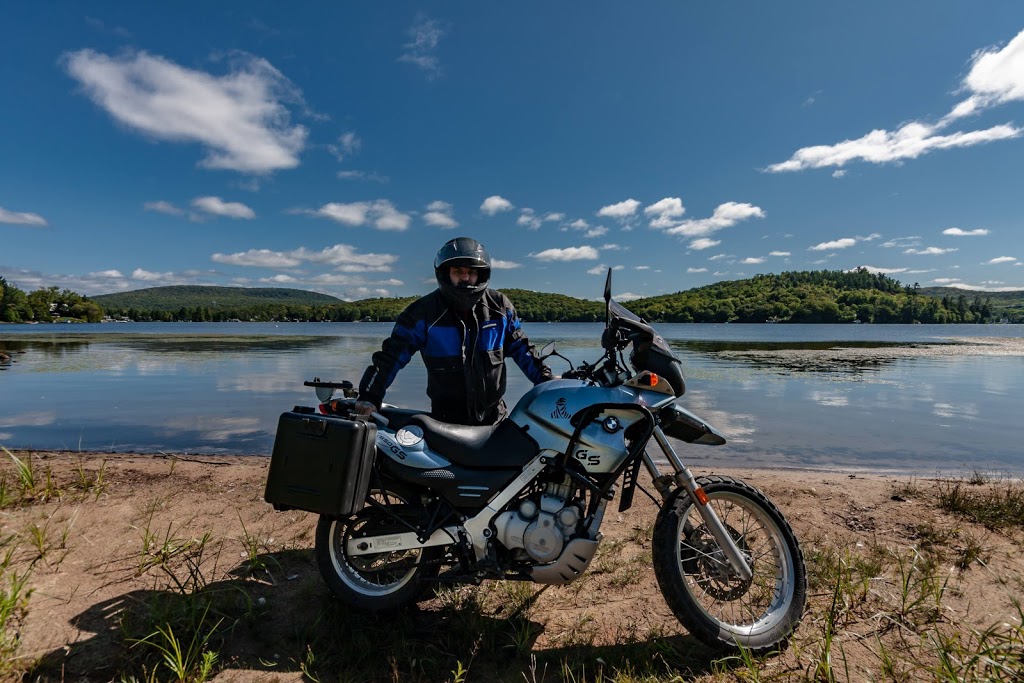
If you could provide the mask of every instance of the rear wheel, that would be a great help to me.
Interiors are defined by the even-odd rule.
[[[678,619],[697,638],[710,645],[735,647],[739,644],[755,652],[765,652],[783,647],[802,617],[806,599],[806,571],[797,539],[781,513],[761,492],[737,479],[714,476],[697,479],[712,507],[736,543],[752,571],[752,578],[744,581],[730,567],[721,548],[688,495],[682,490],[664,506],[659,514],[653,534],[653,563],[656,577],[664,597]]]
[[[416,525],[424,512],[415,495],[393,484],[370,490],[368,498],[386,509],[371,504],[348,519],[335,519],[321,516],[316,531],[315,553],[319,569],[330,591],[338,598],[353,608],[372,611],[395,611],[415,603],[431,586],[424,580],[437,576],[442,549],[436,547],[348,557],[345,543],[353,536],[404,532],[410,530],[400,520]]]

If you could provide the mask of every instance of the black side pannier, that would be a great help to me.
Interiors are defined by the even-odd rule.
[[[264,499],[278,510],[297,509],[330,516],[349,516],[362,508],[367,494],[375,449],[376,425],[370,422],[294,411],[284,413],[280,416],[266,485]]]

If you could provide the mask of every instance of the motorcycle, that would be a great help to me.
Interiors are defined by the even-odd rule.
[[[349,457],[338,476],[336,447],[318,441],[324,463],[318,471],[295,472],[310,465],[284,465],[306,441],[285,437],[285,415],[280,422],[265,497],[279,509],[303,508],[320,514],[315,537],[316,564],[332,594],[354,609],[391,612],[415,604],[437,583],[478,584],[485,580],[519,580],[562,586],[583,576],[602,542],[601,526],[608,504],[617,498],[620,513],[630,509],[641,468],[646,470],[661,500],[652,538],[652,563],[658,586],[675,616],[689,632],[708,645],[766,652],[783,648],[802,618],[807,594],[806,570],[798,541],[782,513],[761,491],[738,479],[724,476],[695,477],[680,458],[668,437],[694,445],[723,445],[726,439],[707,422],[676,403],[686,390],[681,365],[661,336],[647,323],[611,299],[611,270],[604,289],[606,317],[601,358],[575,366],[549,343],[539,355],[564,359],[571,368],[559,378],[535,386],[520,399],[506,419],[491,427],[444,424],[421,412],[385,405],[368,421],[354,412],[355,392],[350,382],[304,382],[315,388],[320,402],[316,415],[300,415],[302,438],[322,439],[328,430],[318,422],[334,420],[344,427]],[[645,448],[652,439],[664,455],[670,470],[664,473]],[[339,487],[345,491],[340,502],[326,504]]]

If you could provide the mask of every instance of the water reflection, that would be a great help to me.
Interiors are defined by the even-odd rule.
[[[906,355],[892,352],[943,345],[939,344],[864,342],[763,342],[696,340],[674,340],[669,342],[670,346],[683,353],[698,354],[714,359],[730,362],[740,362],[784,374],[797,373],[843,373],[855,375],[878,373]]]

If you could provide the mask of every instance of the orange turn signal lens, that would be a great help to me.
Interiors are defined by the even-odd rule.
[[[647,373],[640,378],[640,383],[649,386],[655,386],[659,383],[659,378],[656,374],[652,373]]]
[[[708,497],[703,488],[699,487],[695,489],[695,495],[698,501],[702,505],[708,505]]]

